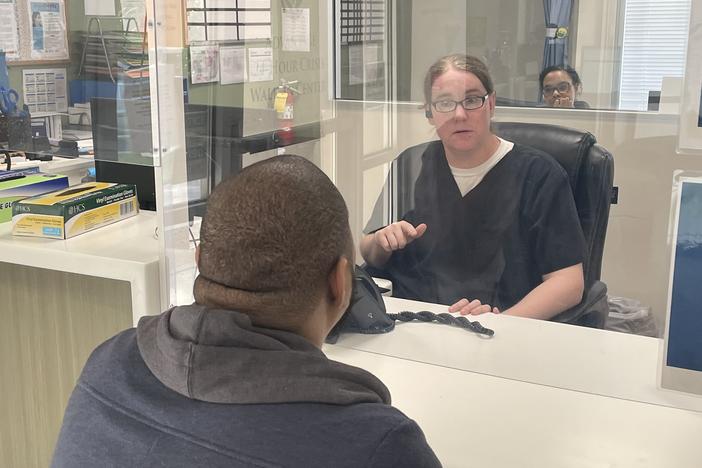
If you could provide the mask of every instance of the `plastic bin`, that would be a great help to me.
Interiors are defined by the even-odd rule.
[[[605,329],[615,331],[653,337],[661,337],[660,330],[655,318],[652,313],[651,308],[640,303],[639,301],[629,298],[613,296],[608,297],[609,312],[607,320],[605,325]]]

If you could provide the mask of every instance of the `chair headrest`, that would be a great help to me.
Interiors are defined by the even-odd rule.
[[[492,128],[494,133],[506,140],[538,149],[551,155],[562,165],[567,172],[572,189],[576,190],[581,165],[590,148],[596,143],[596,139],[591,133],[557,125],[515,122],[492,122]]]

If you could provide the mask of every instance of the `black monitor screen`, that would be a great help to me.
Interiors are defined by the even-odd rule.
[[[91,103],[93,140],[95,155],[96,180],[107,182],[129,183],[136,185],[141,208],[156,210],[155,186],[151,155],[152,142],[149,105],[149,99],[134,99],[92,98]],[[185,135],[189,209],[190,218],[203,215],[206,200],[213,187],[220,181],[241,169],[241,142],[243,109],[239,108],[193,104],[185,104]]]
[[[146,128],[138,125],[136,131],[140,132],[140,136],[133,138],[132,132],[126,133],[131,124],[126,120],[123,104],[124,100],[119,100],[112,98],[91,98],[91,118],[95,158],[96,180],[102,182],[130,183],[136,186],[141,209],[156,210],[156,204],[154,170],[148,155],[151,155],[151,131],[150,124]],[[140,105],[148,101],[141,100]],[[138,117],[143,120],[143,116]]]

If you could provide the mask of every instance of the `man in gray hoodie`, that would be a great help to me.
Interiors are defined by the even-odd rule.
[[[352,285],[353,249],[346,205],[332,182],[315,165],[297,156],[280,156],[258,163],[219,185],[211,195],[202,227],[198,258],[199,273],[194,286],[195,303],[141,319],[136,329],[126,330],[99,346],[89,358],[68,404],[53,460],[53,467],[135,466],[200,467],[392,467],[428,467],[441,466],[416,423],[390,405],[390,395],[383,383],[367,371],[329,360],[320,349],[324,339],[348,306]]]

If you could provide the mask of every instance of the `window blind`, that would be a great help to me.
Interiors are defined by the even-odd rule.
[[[625,6],[620,81],[619,109],[636,110],[647,110],[649,91],[661,91],[662,77],[682,77],[684,73],[690,14],[691,0],[626,0]]]
[[[187,0],[187,11],[188,41],[241,41],[249,39],[271,39],[271,11],[270,0]]]
[[[345,45],[370,41],[383,41],[385,37],[385,0],[341,0],[340,5],[340,41],[341,45]]]

